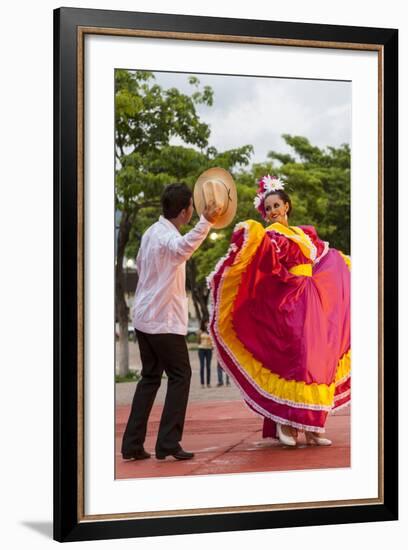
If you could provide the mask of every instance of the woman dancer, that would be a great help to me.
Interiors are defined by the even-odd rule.
[[[263,437],[277,437],[282,444],[296,446],[298,431],[304,431],[308,444],[330,445],[332,441],[322,436],[328,413],[348,404],[350,399],[350,259],[320,239],[312,226],[289,227],[288,218],[292,209],[291,201],[280,178],[268,176],[261,178],[254,204],[270,225],[266,229],[258,222],[250,220],[237,224],[232,235],[230,249],[208,279],[212,304],[210,331],[223,367],[239,387],[246,403],[253,410],[264,417]]]

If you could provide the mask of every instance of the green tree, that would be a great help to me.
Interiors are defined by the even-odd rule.
[[[167,174],[159,170],[151,172],[148,168],[154,158],[159,166],[163,148],[169,144],[172,137],[177,136],[186,143],[194,145],[201,149],[207,146],[210,133],[209,127],[200,120],[195,107],[200,103],[211,105],[214,96],[210,87],[199,88],[199,80],[193,76],[188,79],[194,90],[191,95],[183,94],[177,88],[164,89],[154,82],[154,76],[151,72],[118,70],[115,73],[115,144],[116,172],[115,189],[115,208],[121,212],[116,242],[115,289],[116,317],[119,323],[119,374],[125,376],[128,370],[128,343],[127,339],[128,309],[125,299],[123,271],[123,262],[132,227],[141,208],[156,208],[163,186],[170,181]]]
[[[271,171],[285,177],[287,190],[291,196],[294,207],[290,225],[310,224],[315,226],[321,238],[328,241],[332,247],[337,248],[346,253],[350,254],[350,148],[348,144],[344,144],[337,148],[331,147],[324,149],[311,145],[308,138],[284,134],[283,138],[293,150],[293,154],[282,154],[275,151],[268,152],[268,157],[272,162]]]

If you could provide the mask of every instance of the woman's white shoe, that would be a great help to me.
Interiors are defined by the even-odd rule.
[[[328,439],[323,437],[319,437],[316,433],[308,431],[305,431],[305,435],[307,444],[310,445],[324,446],[328,446],[332,445],[332,441]]]
[[[284,434],[282,430],[281,424],[277,423],[277,434],[280,442],[285,445],[290,446],[296,446],[296,439],[293,437],[289,435]]]

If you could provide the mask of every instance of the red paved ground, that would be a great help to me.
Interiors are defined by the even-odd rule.
[[[350,418],[349,407],[329,417],[326,426],[326,434],[334,443],[329,447],[305,446],[302,434],[300,438],[301,444],[296,448],[283,447],[275,440],[262,438],[262,418],[250,411],[243,401],[228,401],[191,402],[188,407],[182,443],[184,448],[195,453],[194,460],[178,461],[170,457],[163,461],[156,460],[153,453],[151,459],[140,461],[123,461],[120,451],[122,435],[129,415],[130,405],[118,406],[116,410],[116,479],[161,477],[271,471],[276,470],[290,470],[350,467]],[[154,453],[155,439],[163,404],[157,404],[153,408],[149,423],[145,447],[150,452]]]

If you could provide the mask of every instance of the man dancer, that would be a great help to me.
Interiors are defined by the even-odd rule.
[[[185,337],[188,323],[188,305],[185,288],[185,263],[205,239],[212,225],[222,210],[213,202],[208,204],[195,227],[183,237],[179,231],[181,226],[190,222],[193,212],[192,193],[186,185],[177,183],[166,186],[161,199],[163,215],[144,233],[136,262],[139,278],[132,310],[142,363],[141,378],[137,385],[130,414],[122,441],[122,455],[124,459],[145,459],[151,456],[144,448],[148,420],[164,371],[168,379],[167,391],[156,443],[155,453],[157,459],[165,459],[168,455],[180,460],[192,459],[195,455],[182,449],[180,442],[182,437],[191,378],[191,369]]]

